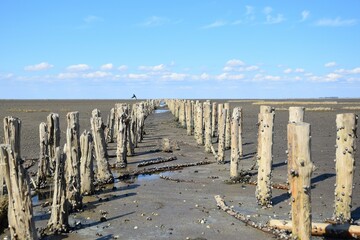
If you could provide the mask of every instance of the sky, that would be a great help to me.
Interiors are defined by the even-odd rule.
[[[134,93],[139,98],[171,98],[214,99],[218,98],[247,99],[341,97],[360,97],[360,0],[341,1],[337,0],[250,1],[232,0],[108,0],[104,1],[86,0],[64,0],[60,1],[38,0],[0,0],[0,99],[128,99]]]

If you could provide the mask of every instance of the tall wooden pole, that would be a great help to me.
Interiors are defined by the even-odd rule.
[[[241,130],[241,113],[242,109],[239,107],[235,107],[233,110],[232,118],[231,123],[231,151],[230,172],[230,178],[233,179],[237,179],[240,175],[239,168],[240,160],[242,153],[242,144],[241,137],[242,139]]]
[[[212,134],[211,130],[212,124],[211,125],[212,116],[211,109],[212,111],[211,105],[209,102],[205,102],[204,105],[204,111],[205,129],[205,152],[210,153],[211,153],[212,141]]]
[[[226,123],[225,140],[225,149],[230,149],[231,143],[231,114],[230,105],[229,103],[225,103],[224,106],[225,109],[227,109],[227,114]]]
[[[337,137],[336,140],[336,173],[335,202],[334,219],[340,223],[351,222],[351,213],[353,190],[353,182],[355,159],[356,142],[357,116],[353,113],[346,113],[344,114],[338,114],[336,117]]]
[[[85,130],[81,135],[80,138],[81,155],[80,162],[80,167],[81,189],[81,194],[84,195],[90,195],[94,193],[94,169],[93,165],[94,159],[93,148],[94,150],[94,142],[91,133]]]
[[[226,123],[227,113],[227,109],[222,109],[222,112],[219,120],[218,127],[219,138],[218,147],[218,157],[217,162],[220,164],[224,164],[225,162],[225,139]]]
[[[272,203],[271,202],[272,193],[271,186],[272,155],[273,139],[273,134],[275,111],[259,113],[260,122],[259,127],[259,145],[261,146],[261,150],[258,154],[258,173],[256,193],[256,197],[259,205],[266,207],[270,207]]]
[[[311,225],[312,221],[311,210],[311,177],[314,167],[313,163],[311,162],[310,129],[310,124],[301,122],[297,123],[288,123],[288,135],[290,135],[288,145],[288,157],[293,163],[292,173],[290,177],[291,185],[291,190],[292,221],[292,237],[295,239],[300,239],[302,240],[311,239]]]

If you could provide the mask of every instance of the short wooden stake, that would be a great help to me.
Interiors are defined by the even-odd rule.
[[[218,116],[217,109],[217,104],[218,103],[214,102],[212,104],[212,124],[211,133],[212,137],[216,137],[216,133],[217,119],[218,121],[217,114]]]
[[[241,113],[242,109],[239,107],[234,107],[231,122],[231,151],[230,172],[230,178],[233,179],[237,179],[240,175],[239,168],[240,160],[242,153],[243,152],[239,149],[241,148],[242,150],[241,131]]]
[[[218,158],[217,162],[220,164],[224,164],[225,162],[225,139],[226,123],[227,113],[227,109],[222,109],[221,117],[220,118],[218,124],[219,141],[218,144]]]
[[[291,141],[288,142],[288,157],[293,164],[293,169],[291,171],[290,183],[291,181],[291,203],[293,227],[292,228],[292,237],[298,239],[302,240],[311,238],[311,224],[312,220],[311,211],[311,177],[314,167],[313,163],[311,161],[310,130],[310,124],[301,122],[303,123],[288,123],[288,134],[293,136],[287,138]]]
[[[33,219],[33,212],[30,191],[29,177],[26,173],[25,170],[21,164],[19,159],[16,158],[15,153],[10,145],[6,144],[2,144],[0,147],[0,160],[4,173],[5,180],[8,192],[8,220],[11,237],[11,239],[37,239],[37,232],[35,228],[35,223]]]
[[[112,143],[114,142],[114,135],[115,119],[115,109],[113,108],[110,109],[109,122],[107,128],[107,134],[106,136],[107,142]]]
[[[127,166],[127,134],[126,123],[128,118],[127,114],[123,108],[118,106],[117,110],[118,114],[118,118],[117,120],[118,124],[117,135],[117,161],[116,163],[117,167],[124,168]],[[139,140],[141,139],[140,137]]]
[[[218,112],[217,123],[217,138],[218,136],[217,141],[218,143],[219,139],[220,125],[221,118],[222,116],[222,112],[224,104],[218,104],[218,110],[217,114]]]
[[[21,144],[20,146],[21,138],[21,120],[18,118],[9,116],[4,118],[4,136],[5,144],[10,144],[11,148],[14,153],[15,157],[17,160],[21,160]]]
[[[40,145],[39,143],[40,148],[40,152],[39,159],[37,176],[36,187],[38,188],[42,188],[46,186],[47,182],[46,180],[47,176],[50,176],[50,164],[48,150],[49,150],[48,145],[48,131],[47,124],[43,122],[39,124],[39,131]]]
[[[190,100],[187,100],[186,103],[186,123],[187,131],[187,135],[190,136],[193,134],[193,118],[192,105]]]
[[[355,159],[356,142],[357,116],[353,113],[347,113],[343,114],[337,114],[336,119],[337,134],[336,143],[336,177],[335,198],[335,202],[334,219],[340,223],[351,222],[351,212],[353,189],[353,182]]]
[[[210,103],[209,102],[205,102],[204,105],[204,111],[205,129],[205,152],[210,153],[211,153],[212,139],[212,131],[211,133],[212,127],[211,121],[212,119],[212,108]]]
[[[227,114],[226,123],[225,140],[225,149],[230,149],[231,145],[231,114],[230,105],[229,103],[225,103],[224,106],[225,109],[227,109]]]
[[[81,189],[81,194],[84,195],[90,195],[94,193],[94,166],[93,168],[94,158],[93,150],[94,148],[94,142],[91,133],[85,130],[81,135],[80,138],[81,157],[80,160],[80,167]]]
[[[305,108],[303,107],[289,107],[289,123],[293,123],[302,122],[304,121],[304,116]]]
[[[196,138],[198,146],[199,145],[204,145],[204,141],[203,124],[203,107],[202,103],[199,103],[197,106],[197,116],[196,114],[197,121],[196,119],[197,124],[196,129],[197,138]]]
[[[57,147],[60,147],[60,137],[61,133],[60,128],[60,124],[59,115],[56,113],[50,113],[47,117],[48,138],[48,151],[50,162],[52,172],[54,172],[55,166],[55,152]]]
[[[258,173],[256,193],[256,197],[259,205],[266,207],[271,207],[272,203],[271,202],[272,195],[271,184],[272,157],[273,139],[273,134],[275,111],[260,113],[259,116],[260,121],[259,128],[259,143],[258,143],[261,147],[261,152],[258,152]]]
[[[79,112],[69,112],[67,115],[67,130],[66,135],[67,139],[66,148],[66,185],[67,189],[66,196],[68,200],[70,205],[69,210],[71,212],[79,210],[82,208],[82,199],[80,186],[80,137]]]
[[[69,205],[68,201],[66,197],[66,189],[65,170],[64,168],[66,159],[66,155],[61,153],[60,149],[58,146],[55,150],[54,160],[55,158],[54,185],[54,190],[52,202],[51,213],[47,226],[45,230],[45,234],[55,234],[64,233],[69,231],[69,225],[68,221],[69,211]]]

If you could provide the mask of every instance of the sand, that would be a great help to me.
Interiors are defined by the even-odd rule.
[[[269,239],[273,236],[247,226],[218,209],[213,195],[223,195],[226,203],[255,220],[264,223],[270,218],[287,219],[290,210],[288,193],[283,190],[273,189],[273,208],[261,209],[256,203],[254,186],[242,184],[227,184],[223,182],[229,178],[229,163],[221,165],[214,164],[185,168],[177,171],[161,173],[162,175],[186,181],[178,182],[161,179],[158,174],[144,175],[125,181],[118,181],[105,187],[95,195],[84,198],[86,207],[83,212],[72,214],[70,220],[75,229],[66,235],[67,239],[219,239]],[[337,113],[354,112],[360,114],[359,110],[342,109],[347,106],[355,107],[360,100],[352,99],[341,100],[337,99],[337,103],[325,104],[313,104],[316,100],[307,100],[313,102],[309,107],[331,107],[332,111],[309,111],[305,113],[305,121],[311,124],[312,140],[312,160],[317,168],[312,177],[312,202],[313,220],[320,222],[332,217],[334,200],[335,166],[335,139],[336,133],[335,118]],[[80,122],[81,130],[90,129],[91,110],[97,108],[101,110],[104,119],[116,102],[125,102],[121,100],[51,100],[47,101],[39,100],[16,101],[12,100],[0,100],[0,119],[10,115],[22,118],[22,157],[26,159],[37,159],[39,150],[38,126],[50,112],[60,113],[60,122],[62,134],[61,145],[63,145],[65,137],[64,132],[66,124],[65,118],[67,111],[80,111]],[[197,146],[193,136],[186,136],[186,129],[179,128],[170,112],[162,111],[151,115],[145,121],[145,138],[136,150],[136,155],[129,158],[128,168],[124,170],[112,169],[115,176],[137,168],[137,164],[143,161],[176,156],[177,160],[158,166],[196,162],[205,160],[214,161],[213,155],[205,153],[203,146]],[[289,113],[283,109],[293,105],[285,104],[276,104],[276,108],[274,142],[273,181],[277,183],[286,183],[286,127]],[[256,152],[257,128],[256,123],[259,106],[251,100],[245,101],[231,100],[231,108],[238,106],[243,107],[244,117],[244,157],[240,164],[242,168],[247,169],[253,165]],[[50,192],[46,191],[33,197],[36,224],[38,228],[44,227],[49,217],[49,207],[42,208],[41,204],[49,200]],[[360,215],[360,175],[357,170],[354,175],[353,216],[355,223],[359,223]],[[165,137],[176,140],[180,149],[169,153],[158,152],[160,140]],[[108,149],[111,163],[115,162],[115,144],[109,144]],[[230,150],[226,150],[226,160],[230,160]],[[99,221],[102,216],[106,216],[106,222]],[[0,129],[0,139],[3,139],[3,129]],[[36,165],[28,170],[35,173]],[[220,103],[226,100],[213,100]],[[256,180],[256,171],[252,177]],[[53,237],[48,239],[63,239]],[[6,236],[8,231],[1,235]]]

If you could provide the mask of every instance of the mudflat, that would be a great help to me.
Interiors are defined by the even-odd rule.
[[[273,208],[263,209],[257,205],[255,195],[255,186],[244,184],[229,184],[225,182],[229,177],[230,150],[226,150],[226,164],[220,165],[215,163],[191,167],[149,175],[144,175],[124,180],[117,180],[112,184],[101,187],[95,195],[84,198],[85,207],[84,211],[72,214],[70,220],[73,230],[64,236],[49,236],[48,239],[232,239],[271,239],[271,235],[252,228],[233,218],[217,208],[214,196],[219,195],[223,196],[227,204],[257,222],[264,223],[271,218],[278,219],[289,219],[289,196],[286,190],[273,189]],[[311,192],[313,221],[320,222],[332,217],[333,212],[335,183],[336,176],[335,169],[336,114],[350,112],[360,114],[360,99],[257,100],[216,100],[217,103],[230,102],[231,108],[239,106],[243,108],[243,143],[244,155],[240,164],[243,169],[249,169],[255,162],[257,139],[257,116],[260,105],[269,105],[276,108],[275,113],[273,156],[273,182],[285,184],[287,179],[286,169],[287,127],[289,106],[303,106],[307,108],[305,112],[305,122],[311,123],[311,156],[316,169],[313,175]],[[215,161],[214,156],[204,152],[204,147],[197,145],[193,136],[187,136],[185,129],[181,128],[172,115],[165,108],[151,114],[145,121],[145,140],[135,149],[136,155],[128,158],[129,163],[126,169],[111,169],[115,177],[131,170],[204,161]],[[91,111],[96,108],[100,110],[104,121],[108,113],[115,103],[123,102],[134,103],[128,100],[0,100],[0,118],[7,116],[19,117],[22,121],[21,144],[21,155],[24,160],[34,159],[35,165],[28,170],[34,175],[37,170],[37,160],[39,153],[39,125],[52,112],[60,113],[61,147],[65,143],[66,113],[72,111],[79,111],[81,132],[90,129],[90,121]],[[44,207],[43,203],[51,200],[51,188],[33,196],[34,214],[37,228],[45,227],[49,216],[49,206]],[[360,223],[360,173],[355,169],[352,214],[355,224]],[[159,151],[161,141],[164,137],[177,142],[178,149],[170,153]],[[171,162],[143,167],[137,167],[139,163],[160,158],[168,158],[174,156],[178,159]],[[111,165],[116,162],[116,143],[109,143],[108,150]],[[256,181],[256,171],[252,170],[252,178]],[[0,128],[0,139],[3,139],[3,128]],[[212,144],[217,148],[215,137]],[[6,230],[2,237],[9,235]]]

